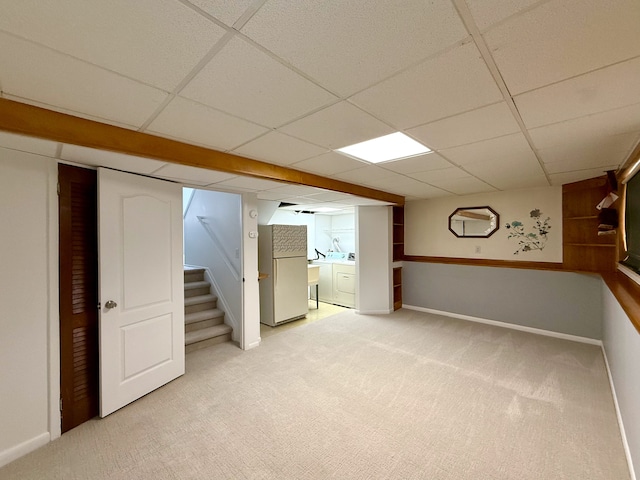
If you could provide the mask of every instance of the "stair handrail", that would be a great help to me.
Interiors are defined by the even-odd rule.
[[[210,217],[202,216],[196,216],[200,223],[214,243],[217,249],[221,255],[221,257],[227,267],[234,277],[239,283],[241,277],[240,273],[237,269],[233,264],[228,254],[224,251],[223,243],[216,232],[211,227],[209,223]]]

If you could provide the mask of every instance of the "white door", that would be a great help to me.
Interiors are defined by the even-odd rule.
[[[308,313],[308,296],[307,263],[306,257],[293,257],[291,258],[282,258],[274,259],[273,279],[274,291],[274,321],[277,323],[289,319],[303,316]]]
[[[105,416],[176,378],[184,373],[184,306],[182,251],[182,197],[181,186],[165,181],[100,168],[98,172],[99,230],[100,362],[100,417]]]

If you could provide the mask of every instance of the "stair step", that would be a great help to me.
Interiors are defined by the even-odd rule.
[[[187,333],[223,324],[224,322],[224,311],[217,309],[212,309],[185,315],[185,332]]]
[[[210,293],[210,283],[206,281],[195,281],[189,282],[184,284],[184,294],[185,298],[197,296],[205,295]]]
[[[191,313],[185,315],[185,323],[186,325],[211,319],[219,318],[220,317],[224,317],[225,313],[221,310],[217,308],[212,309]]]
[[[222,324],[211,327],[191,332],[185,334],[185,339],[186,351],[187,353],[195,350],[231,340],[231,336],[232,328],[226,324]]]
[[[184,268],[184,276],[185,282],[200,281],[204,279],[204,268]]]
[[[217,296],[212,294],[205,295],[190,297],[184,299],[185,310],[185,314],[195,313],[196,312],[213,309],[217,308]]]

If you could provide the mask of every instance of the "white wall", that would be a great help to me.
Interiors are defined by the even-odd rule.
[[[626,314],[603,281],[603,342],[611,374],[628,444],[628,454],[635,469],[640,468],[640,334],[636,330]]]
[[[252,212],[257,212],[258,206],[257,194],[242,194],[242,238],[243,260],[243,309],[244,317],[242,329],[242,338],[240,344],[241,348],[246,350],[258,346],[261,340],[260,335],[260,302],[258,276],[258,240],[254,235],[258,230],[258,224],[257,217],[252,216]]]
[[[349,213],[333,215],[331,217],[331,241],[335,238],[339,238],[339,245],[342,252],[354,252],[357,250],[356,245],[355,213]],[[331,249],[335,250],[335,245],[331,242]]]
[[[0,148],[0,223],[2,230],[0,237],[0,452],[0,466],[49,441],[48,356],[49,303],[58,301],[49,297],[49,284],[48,252],[50,239],[49,228],[49,185],[54,163],[51,159]]]
[[[356,302],[356,313],[389,313],[393,312],[392,289],[392,270],[391,207],[385,206],[361,206],[356,209],[357,237],[357,256],[356,267],[357,271]]]
[[[425,200],[407,202],[405,209],[405,255],[434,256],[530,261],[562,262],[562,187],[545,187],[541,188],[463,196],[451,196]],[[448,229],[448,218],[457,208],[472,207],[476,206],[491,206],[500,216],[500,228],[490,238],[457,238]],[[549,217],[551,226],[544,249],[513,254],[518,248],[517,240],[508,238],[510,231],[505,225],[517,220],[524,224],[526,233],[531,233],[534,221],[530,216],[530,212],[535,209],[540,209],[543,219]],[[476,247],[480,247],[481,253],[476,255]]]

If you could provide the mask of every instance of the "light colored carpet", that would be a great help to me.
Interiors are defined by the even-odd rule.
[[[601,351],[592,346],[401,309],[392,315],[361,316],[349,311],[266,338],[260,347],[246,353],[227,343],[188,355],[186,375],[102,420],[89,421],[54,442],[0,470],[0,479],[124,479],[414,479],[457,480],[528,479],[623,480],[629,477]]]

